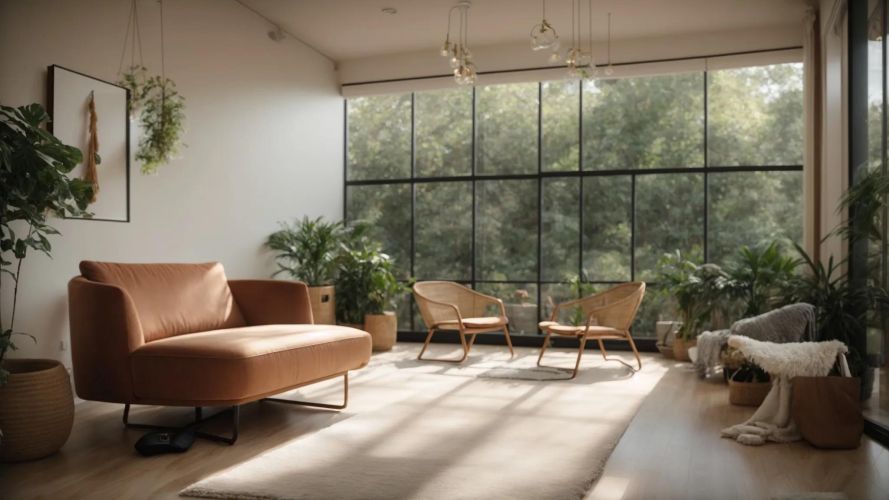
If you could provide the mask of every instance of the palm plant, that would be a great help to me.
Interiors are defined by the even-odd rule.
[[[750,317],[764,313],[782,304],[781,293],[786,284],[792,280],[801,261],[785,254],[778,242],[772,242],[767,245],[760,245],[752,247],[743,246],[738,250],[737,258],[728,268],[731,295],[740,302],[740,317]]]
[[[340,222],[326,222],[320,217],[315,219],[305,218],[293,224],[281,223],[281,229],[270,235],[266,243],[269,248],[277,252],[276,258],[278,269],[275,274],[286,273],[293,278],[305,282],[310,286],[324,286],[333,283],[336,270],[336,258],[340,248],[340,244],[345,234],[345,226]]]

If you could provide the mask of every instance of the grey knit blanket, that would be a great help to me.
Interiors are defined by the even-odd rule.
[[[731,334],[745,336],[757,340],[778,343],[798,342],[810,340],[814,340],[816,322],[815,307],[806,303],[796,303],[750,318],[745,318],[734,323],[731,327]]]
[[[732,325],[730,330],[707,331],[698,336],[697,343],[697,358],[694,364],[700,376],[705,377],[713,373],[720,362],[720,356],[722,349],[726,344],[730,334],[744,336],[758,340],[779,343],[798,342],[806,340],[814,340],[815,330],[815,310],[814,306],[804,303],[793,304],[750,318],[739,320]]]

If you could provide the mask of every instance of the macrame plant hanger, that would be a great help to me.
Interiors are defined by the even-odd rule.
[[[130,66],[126,72],[135,80],[141,79],[141,81],[126,82],[132,93],[138,93],[138,89],[144,82],[146,69],[144,63],[141,35],[139,28],[138,15],[138,8],[136,0],[132,0],[125,37],[123,43],[117,74],[119,81],[124,81],[124,70],[123,66],[129,47],[130,59]],[[129,112],[132,119],[136,106],[131,106]],[[131,99],[140,100],[141,96],[132,94]],[[136,58],[138,50],[138,65]]]
[[[91,91],[88,105],[89,123],[88,129],[89,135],[87,154],[85,160],[86,164],[85,167],[84,180],[90,184],[92,188],[92,194],[90,199],[90,203],[94,203],[97,199],[99,189],[98,174],[97,169],[99,144],[97,130],[97,125],[98,119],[95,104],[95,92]]]

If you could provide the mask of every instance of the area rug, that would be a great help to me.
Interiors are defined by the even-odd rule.
[[[536,350],[519,348],[512,360],[504,349],[480,345],[462,365],[416,361],[417,344],[400,344],[391,352],[374,356],[369,367],[351,375],[350,404],[342,419],[324,429],[294,439],[245,462],[201,480],[180,492],[184,496],[231,499],[580,499],[600,475],[605,462],[645,398],[667,370],[649,358],[641,371],[635,374],[620,363],[604,361],[596,352],[586,356],[580,375],[572,381],[533,380],[565,374],[536,368]],[[547,363],[572,368],[576,356],[571,351],[548,350]],[[299,392],[299,397],[335,399],[338,390],[334,384]],[[430,355],[446,355],[448,347],[437,346]]]

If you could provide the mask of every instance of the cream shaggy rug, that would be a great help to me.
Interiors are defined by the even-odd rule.
[[[537,350],[518,348],[512,360],[504,348],[479,345],[462,365],[416,361],[419,344],[399,344],[394,351],[374,356],[368,368],[351,374],[350,403],[341,420],[322,430],[281,443],[279,447],[193,484],[180,493],[184,496],[237,499],[580,499],[602,472],[604,464],[642,402],[667,369],[647,358],[643,370],[635,374],[618,362],[604,362],[597,352],[586,354],[581,374],[573,381],[544,380],[549,377],[565,377],[563,372],[535,368]],[[340,386],[331,381],[299,392],[299,397],[335,400]],[[573,367],[575,353],[550,348],[545,361],[558,366]],[[457,354],[448,345],[433,345],[431,356]],[[610,353],[630,361],[629,353]]]

